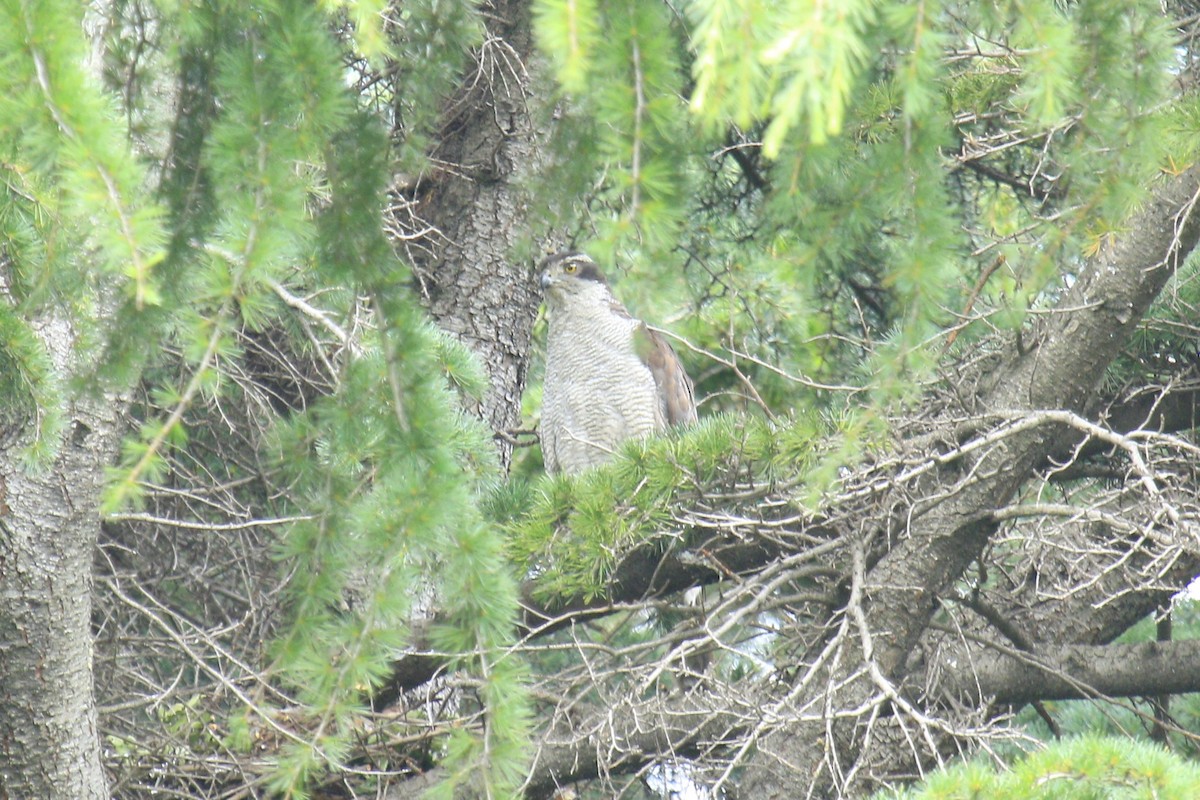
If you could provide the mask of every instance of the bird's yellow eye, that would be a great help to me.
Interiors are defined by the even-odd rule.
[[[578,265],[574,262],[566,262],[563,267],[563,271],[567,274],[573,274],[578,270]]]

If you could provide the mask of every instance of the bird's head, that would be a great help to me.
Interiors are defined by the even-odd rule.
[[[540,263],[541,272],[540,281],[548,303],[551,307],[567,305],[574,300],[593,295],[600,291],[608,295],[608,284],[596,263],[584,253],[568,252],[550,255]]]

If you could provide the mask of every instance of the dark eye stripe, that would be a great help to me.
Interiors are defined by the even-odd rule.
[[[585,254],[575,252],[567,252],[549,256],[542,261],[542,269],[553,269],[557,267],[563,274],[572,276],[581,280],[591,280],[607,286],[607,281],[597,265]]]
[[[607,285],[607,281],[595,263],[588,260],[586,261],[575,262],[578,266],[577,277],[583,280],[590,280]]]

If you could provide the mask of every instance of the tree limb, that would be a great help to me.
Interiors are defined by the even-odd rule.
[[[1115,698],[1200,691],[1200,639],[1168,642],[1153,641],[1130,644],[1042,646],[1031,653],[993,651],[975,655],[971,662],[949,672],[944,686],[953,696],[976,703],[986,700],[1019,706],[1037,700],[1061,700],[1103,697]]]

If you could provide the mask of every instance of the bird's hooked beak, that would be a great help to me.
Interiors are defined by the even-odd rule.
[[[552,279],[549,270],[543,270],[540,276],[540,284],[543,290],[548,289],[552,283]]]

